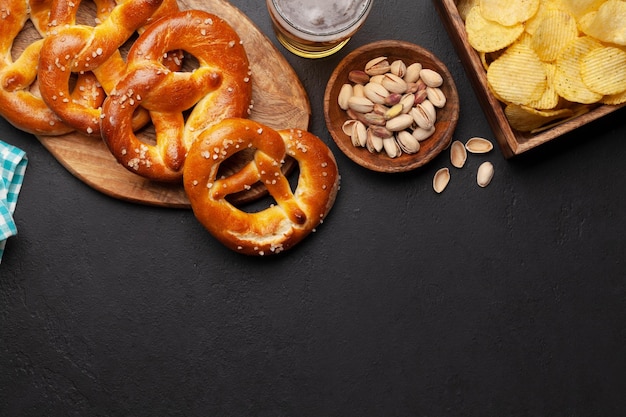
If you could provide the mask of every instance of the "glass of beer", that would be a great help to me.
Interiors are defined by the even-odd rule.
[[[314,2],[310,0],[266,0],[267,6],[278,41],[289,51],[299,56],[307,58],[319,58],[329,56],[342,48],[364,23],[372,7],[373,0],[318,0]]]

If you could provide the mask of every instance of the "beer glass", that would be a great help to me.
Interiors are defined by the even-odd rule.
[[[278,41],[289,51],[299,56],[307,58],[319,58],[329,56],[342,48],[364,23],[372,7],[373,0],[266,0],[267,6]]]

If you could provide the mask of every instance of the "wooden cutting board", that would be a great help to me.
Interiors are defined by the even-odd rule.
[[[180,9],[202,9],[223,18],[239,33],[251,63],[254,105],[250,118],[275,128],[295,128],[308,129],[311,111],[308,97],[297,75],[282,55],[250,19],[238,9],[223,0],[179,0]],[[72,133],[60,137],[44,136],[37,137],[46,149],[70,172],[79,179],[93,188],[112,197],[131,202],[164,207],[189,208],[190,206],[182,185],[163,184],[150,181],[132,173],[118,164],[101,139],[89,137],[76,133]],[[257,185],[244,194],[233,197],[233,203],[243,204],[266,194],[263,185]]]

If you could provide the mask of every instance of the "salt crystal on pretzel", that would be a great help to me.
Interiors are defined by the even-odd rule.
[[[104,102],[101,129],[103,139],[120,164],[130,171],[147,178],[158,181],[181,181],[183,164],[188,150],[198,134],[211,125],[227,117],[246,117],[250,104],[252,91],[247,54],[237,34],[229,24],[215,15],[199,10],[187,10],[166,16],[152,24],[138,38],[130,49],[127,59],[127,72]],[[156,131],[156,143],[149,143],[138,138],[133,131],[130,119],[139,106],[149,111]],[[197,59],[198,67],[192,71],[177,72],[169,70],[162,62],[163,57],[168,51],[182,49]],[[186,121],[183,113],[191,109]]]
[[[228,248],[242,254],[259,256],[276,254],[289,249],[301,241],[323,222],[334,204],[339,186],[339,177],[337,165],[332,153],[322,140],[309,132],[297,129],[284,129],[276,130],[252,120],[231,118],[212,126],[203,132],[190,149],[184,168],[184,187],[189,199],[195,216],[212,235]],[[249,213],[236,207],[227,200],[228,196],[248,189],[259,181],[265,186],[277,204],[257,212]],[[239,152],[250,148],[254,149],[254,158],[239,171],[223,178],[219,167]],[[283,174],[281,169],[287,157],[294,158],[298,165],[299,174],[296,189],[292,191],[289,181]]]

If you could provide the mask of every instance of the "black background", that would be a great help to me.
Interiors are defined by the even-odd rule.
[[[454,139],[483,136],[495,141],[461,63],[431,2],[377,1],[365,27],[335,56],[315,61],[292,56],[276,43],[263,1],[233,0],[283,52],[305,85],[312,105],[311,131],[321,137],[336,154],[343,182],[332,213],[315,233],[293,249],[273,258],[246,258],[224,248],[207,233],[188,210],[155,208],[118,201],[93,190],[66,171],[35,139],[0,120],[0,138],[27,151],[30,160],[15,216],[19,234],[8,241],[0,271],[0,416],[560,416],[622,416],[626,409],[626,273],[625,248],[626,132],[623,110],[509,161],[497,149],[484,156],[471,155],[462,170],[452,168],[445,152],[424,168],[398,175],[369,172],[340,153],[324,126],[322,100],[327,78],[343,56],[361,44],[380,39],[402,39],[429,48],[450,68],[459,90],[462,111]],[[475,169],[486,159],[495,165],[495,178],[486,189],[475,184]],[[436,195],[431,188],[434,172],[445,165],[452,169],[452,180],[443,194]]]

